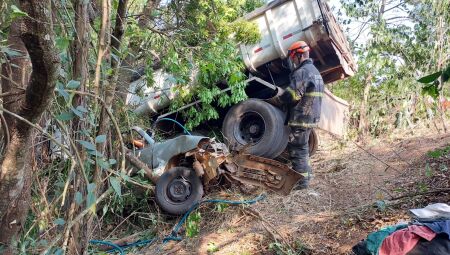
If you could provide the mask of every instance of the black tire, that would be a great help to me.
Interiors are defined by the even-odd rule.
[[[316,153],[318,148],[319,143],[319,139],[317,134],[313,128],[310,133],[309,140],[309,153],[310,157]]]
[[[247,152],[254,155],[270,158],[276,158],[286,148],[288,141],[289,131],[288,127],[284,125],[285,119],[285,115],[282,111],[266,102],[256,99],[249,99],[232,107],[226,115],[223,124],[222,131],[228,144],[232,146],[236,146],[236,149],[240,149],[249,144],[247,148]]]
[[[196,174],[194,170],[184,167],[173,167],[160,176],[156,184],[156,201],[162,210],[172,215],[180,215],[186,213],[191,207],[191,206],[200,201],[203,195],[203,188],[201,180]]]

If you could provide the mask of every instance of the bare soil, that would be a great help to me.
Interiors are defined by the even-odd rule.
[[[417,207],[421,207],[431,202],[450,202],[450,192],[426,193],[431,191],[450,187],[450,155],[442,155],[432,159],[427,153],[450,145],[450,134],[433,134],[431,129],[423,128],[412,133],[398,132],[364,145],[351,142],[344,143],[322,133],[319,152],[311,158],[315,176],[307,190],[294,191],[288,196],[269,195],[265,200],[250,206],[250,210],[237,206],[226,208],[224,212],[219,212],[212,204],[200,207],[202,218],[199,237],[185,239],[180,242],[173,242],[161,248],[150,247],[145,254],[157,253],[165,254],[350,254],[351,247],[370,233],[384,226],[409,220],[408,209]],[[242,196],[235,189],[218,191],[208,197],[224,197],[235,199],[249,198],[253,195]]]

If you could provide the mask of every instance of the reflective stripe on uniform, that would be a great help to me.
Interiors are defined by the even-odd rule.
[[[299,127],[314,128],[318,126],[318,123],[309,123],[299,122],[289,121],[288,124],[290,126]]]
[[[317,97],[323,97],[323,94],[325,93],[321,92],[309,92],[304,94],[306,95],[304,96]]]
[[[300,98],[297,94],[292,88],[289,87],[285,90],[288,91],[290,93],[293,99],[293,100],[298,101]]]
[[[304,177],[310,177],[310,173],[308,172],[303,172],[305,173],[300,172],[298,173]]]

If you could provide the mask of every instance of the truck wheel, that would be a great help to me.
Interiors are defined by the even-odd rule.
[[[203,195],[203,188],[201,180],[196,174],[194,170],[184,167],[173,167],[160,176],[156,184],[156,201],[162,210],[172,215],[179,215],[183,214],[189,210],[191,206],[200,201]]]
[[[246,148],[246,151],[254,155],[272,158],[278,157],[286,147],[288,140],[289,130],[284,124],[285,114],[277,108],[261,100],[255,99],[249,99],[231,108],[226,115],[224,120],[222,130],[228,144],[234,146],[238,149]]]
[[[313,128],[310,133],[309,140],[309,154],[310,156],[314,155],[317,151],[319,143],[319,139],[317,134],[315,130]]]

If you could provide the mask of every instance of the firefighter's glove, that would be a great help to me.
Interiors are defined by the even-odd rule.
[[[290,105],[294,104],[298,102],[300,98],[297,94],[292,88],[289,87],[285,90],[284,90],[280,96],[280,100],[285,104]]]

